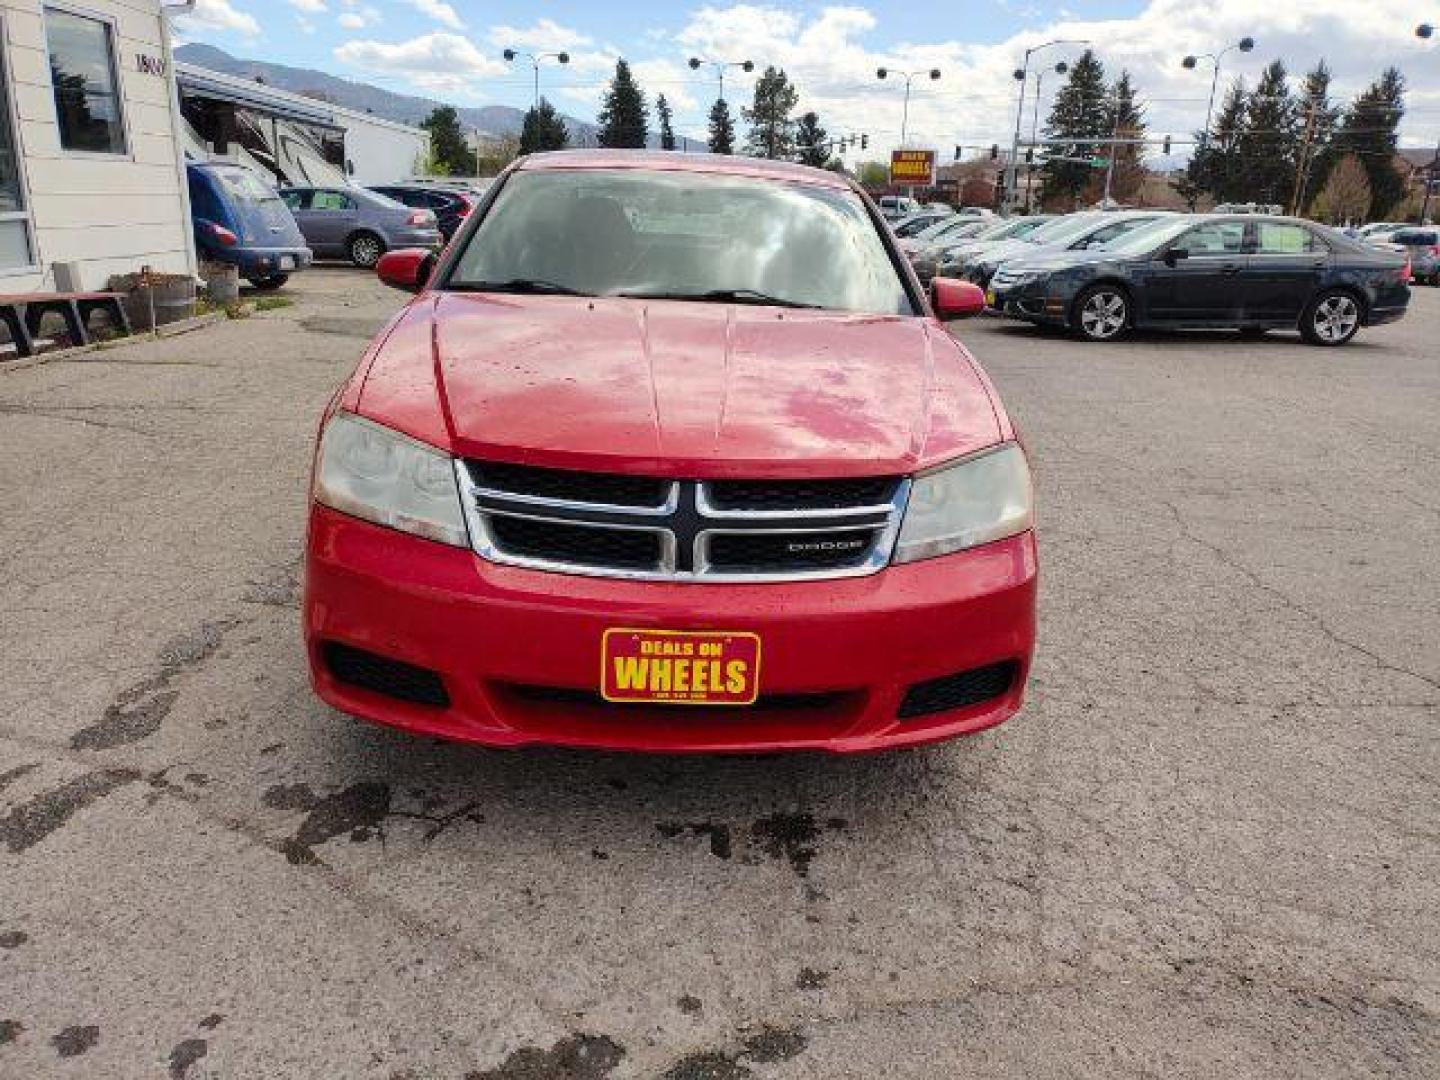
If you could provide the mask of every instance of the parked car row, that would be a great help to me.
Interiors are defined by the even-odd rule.
[[[386,251],[404,248],[438,248],[449,240],[480,200],[477,192],[459,186],[410,182],[366,188],[353,186],[284,186],[277,189],[250,168],[233,162],[190,163],[186,170],[197,251],[205,258],[236,265],[240,275],[258,289],[274,289],[283,286],[292,273],[305,269],[315,257],[342,257],[361,267],[373,267]]]
[[[1115,340],[1135,328],[1235,329],[1253,333],[1296,328],[1312,344],[1332,346],[1348,343],[1361,328],[1401,319],[1408,305],[1411,265],[1403,251],[1391,251],[1302,219],[1253,213],[1193,215],[1151,211],[1076,213],[1046,223],[1022,238],[981,246],[940,265],[941,276],[962,276],[986,289],[987,307],[1010,317],[1063,328],[1092,341]]]
[[[1363,236],[1366,242],[1374,246],[1404,254],[1409,259],[1414,281],[1431,285],[1440,285],[1440,228],[1433,226],[1401,226],[1395,228],[1371,232]]]

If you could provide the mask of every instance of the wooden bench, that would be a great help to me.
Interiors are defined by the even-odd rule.
[[[35,353],[34,339],[38,333],[43,316],[48,313],[57,313],[64,320],[72,345],[90,344],[89,322],[97,311],[105,311],[114,325],[128,335],[130,326],[123,302],[123,294],[112,292],[68,292],[55,293],[0,294],[0,320],[8,330],[18,356],[27,357]]]

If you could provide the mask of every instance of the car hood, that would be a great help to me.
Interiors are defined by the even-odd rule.
[[[993,445],[1010,431],[977,366],[939,324],[930,319],[689,302],[443,293],[423,294],[393,325],[365,373],[357,407],[361,414],[462,455],[538,465],[686,477],[802,477],[901,474]]]
[[[1019,253],[1005,260],[1006,270],[1044,271],[1049,272],[1058,271],[1077,266],[1097,264],[1106,262],[1121,261],[1122,257],[1102,249],[1079,250],[1057,249],[1032,249],[1036,254],[1030,255]]]

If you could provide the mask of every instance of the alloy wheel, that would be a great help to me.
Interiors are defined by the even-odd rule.
[[[1316,336],[1324,342],[1333,344],[1345,341],[1353,334],[1358,326],[1360,315],[1356,301],[1348,295],[1338,294],[1327,297],[1317,305],[1313,318],[1313,325]]]
[[[377,238],[368,235],[356,237],[351,244],[351,251],[352,261],[363,267],[370,267],[377,263],[382,253],[382,247]]]
[[[1084,334],[1091,339],[1105,340],[1115,337],[1125,328],[1127,320],[1127,306],[1124,297],[1112,290],[1099,290],[1085,300],[1080,312],[1080,325]]]

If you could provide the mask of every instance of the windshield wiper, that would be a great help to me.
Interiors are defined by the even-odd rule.
[[[589,296],[593,295],[556,282],[532,278],[513,278],[501,281],[461,282],[451,281],[447,286],[450,290],[522,294],[545,294],[579,296]]]
[[[820,305],[774,296],[757,290],[741,288],[737,289],[717,289],[693,292],[683,291],[622,291],[610,295],[626,298],[750,304],[808,309],[819,309]]]

